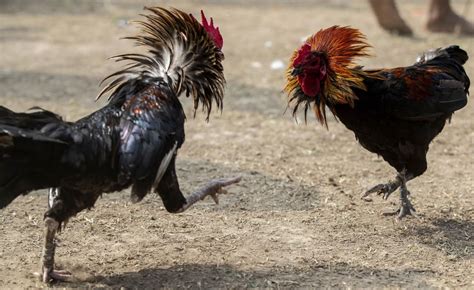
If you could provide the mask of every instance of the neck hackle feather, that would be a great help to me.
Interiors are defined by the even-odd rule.
[[[152,79],[156,78],[166,82],[177,97],[183,93],[193,97],[195,113],[200,102],[201,102],[208,119],[212,108],[213,99],[220,110],[222,105],[225,81],[222,64],[223,54],[212,38],[201,24],[191,15],[176,9],[154,8],[144,8],[152,13],[143,16],[147,19],[143,21],[136,21],[141,28],[141,33],[136,36],[124,38],[134,40],[137,46],[144,46],[149,54],[130,53],[115,56],[116,61],[127,61],[128,65],[123,69],[107,77],[102,81],[111,80],[99,94],[98,98],[110,91],[109,100],[113,99],[115,94],[130,81],[142,79]]]
[[[355,88],[365,90],[365,86],[363,82],[363,77],[366,73],[356,66],[353,58],[368,56],[367,50],[371,47],[366,41],[365,37],[359,30],[348,27],[333,26],[329,28],[320,30],[306,40],[303,46],[310,46],[312,53],[320,53],[325,59],[327,66],[327,77],[321,84],[321,91],[316,97],[312,97],[305,95],[301,88],[296,76],[292,75],[294,61],[298,56],[298,49],[293,53],[286,73],[287,83],[284,89],[288,94],[289,98],[289,105],[293,103],[293,115],[295,116],[298,110],[299,106],[303,104],[305,119],[309,108],[313,109],[319,122],[327,127],[327,122],[325,110],[326,104],[333,111],[332,105],[337,104],[347,104],[353,107],[354,101],[358,99],[353,90]]]

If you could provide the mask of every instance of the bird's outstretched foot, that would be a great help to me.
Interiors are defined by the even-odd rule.
[[[400,187],[400,182],[398,178],[396,179],[398,180],[387,182],[389,183],[383,184],[379,184],[373,187],[364,193],[364,195],[360,198],[364,199],[368,196],[373,193],[377,193],[377,195],[379,195],[383,194],[383,198],[386,200],[394,191]]]
[[[218,194],[225,194],[228,192],[227,191],[224,187],[240,182],[241,178],[242,177],[238,177],[234,178],[230,178],[222,179],[211,180],[205,187],[201,189],[200,194],[200,200],[203,200],[206,196],[210,196],[214,201],[217,205],[219,203]]]
[[[199,200],[203,200],[205,197],[210,196],[214,201],[217,205],[219,203],[218,194],[223,194],[228,193],[224,187],[240,182],[241,177],[236,177],[234,178],[229,178],[212,180],[202,188],[196,191],[189,195],[186,199],[186,204],[177,212],[183,212],[186,210]]]

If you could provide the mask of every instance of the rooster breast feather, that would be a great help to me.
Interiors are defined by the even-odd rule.
[[[136,202],[141,200],[151,189],[157,185],[175,155],[177,150],[184,141],[184,113],[180,104],[172,94],[168,95],[157,87],[153,86],[133,96],[130,96],[123,106],[123,113],[120,123],[121,132],[120,137],[119,169],[120,175],[118,179],[133,180],[132,195],[132,201]],[[170,102],[169,99],[175,100]]]

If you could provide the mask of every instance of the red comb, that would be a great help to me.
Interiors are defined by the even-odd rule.
[[[293,62],[293,65],[294,67],[300,64],[304,60],[308,53],[310,53],[311,49],[311,46],[307,43],[305,43],[298,51],[297,55]]]
[[[210,19],[210,25],[208,22],[204,14],[203,10],[201,10],[202,25],[214,41],[216,46],[220,49],[222,49],[223,45],[223,39],[222,35],[221,35],[218,27],[214,27],[213,20],[212,16]]]

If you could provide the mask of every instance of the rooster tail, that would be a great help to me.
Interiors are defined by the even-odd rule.
[[[222,104],[225,81],[222,63],[223,55],[220,49],[202,25],[191,15],[176,9],[157,8],[145,8],[151,13],[145,16],[145,20],[136,22],[141,26],[141,33],[137,36],[125,38],[135,41],[137,45],[145,47],[149,54],[122,54],[114,57],[116,61],[125,61],[129,64],[122,70],[112,74],[105,79],[110,81],[100,93],[99,97],[111,91],[109,99],[113,99],[124,85],[131,81],[142,80],[147,83],[159,80],[166,82],[177,97],[183,93],[187,96],[192,96],[194,100],[194,110],[198,108],[199,103],[202,103],[203,109],[209,115],[214,101],[219,109],[222,109]]]
[[[464,92],[468,95],[469,94],[470,80],[464,69],[463,65],[469,59],[467,52],[462,49],[456,45],[453,45],[443,48],[434,49],[426,52],[419,56],[416,64],[421,65],[425,65],[437,67],[441,67],[452,75],[455,79],[463,84],[464,88]],[[452,109],[455,110],[462,108],[467,102],[467,96],[465,101],[459,104],[459,107]],[[445,82],[441,85],[445,87],[453,85]]]
[[[43,136],[39,131],[34,131],[35,128],[40,126],[49,120],[61,121],[57,116],[50,112],[46,111],[40,111],[29,113],[15,113],[3,107],[0,107],[0,209],[5,207],[21,194],[26,194],[32,190],[50,187],[56,185],[59,179],[58,172],[54,172],[54,164],[58,163],[67,144],[61,141]]]
[[[451,59],[456,61],[458,64],[463,65],[468,59],[468,53],[456,45],[452,45],[444,48],[439,48],[427,51],[418,57],[417,63],[425,63],[431,60]]]

